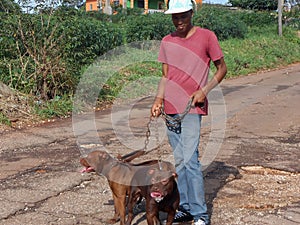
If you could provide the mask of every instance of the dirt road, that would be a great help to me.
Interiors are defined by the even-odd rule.
[[[281,225],[295,225],[300,223],[300,114],[300,63],[283,69],[224,81],[221,86],[226,112],[223,107],[218,107],[218,102],[214,103],[214,92],[211,96],[212,104],[215,108],[203,122],[202,143],[200,147],[204,167],[206,194],[212,225],[260,225],[264,224]],[[0,224],[32,224],[36,225],[47,224],[105,224],[104,220],[112,216],[113,206],[111,194],[105,178],[91,174],[80,174],[79,156],[87,149],[102,146],[114,156],[132,151],[132,145],[139,149],[143,144],[151,99],[149,98],[135,104],[131,111],[129,126],[133,136],[123,137],[115,126],[121,127],[128,115],[124,116],[120,107],[121,116],[112,123],[110,109],[97,113],[93,124],[88,120],[75,121],[70,119],[58,121],[42,126],[2,133],[0,141],[0,202]],[[159,154],[166,160],[172,160],[172,154],[164,134],[160,134],[161,145]],[[147,224],[142,210],[135,218],[135,224]],[[143,158],[156,158],[158,153],[152,152]],[[89,137],[89,127],[93,128]]]

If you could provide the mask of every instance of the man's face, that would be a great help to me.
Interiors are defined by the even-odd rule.
[[[173,23],[176,28],[178,33],[181,34],[186,34],[190,29],[192,24],[191,23],[192,16],[193,12],[191,9],[190,11],[181,13],[172,14],[172,19]]]

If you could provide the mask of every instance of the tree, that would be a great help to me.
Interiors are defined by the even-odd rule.
[[[277,0],[240,0],[229,0],[229,3],[233,5],[232,6],[237,7],[244,8],[242,9],[260,10],[276,10],[277,8]]]
[[[1,57],[2,59],[0,64],[1,68],[6,68],[6,73],[2,74],[2,79],[7,84],[13,88],[39,96],[43,99],[53,99],[57,94],[58,90],[61,90],[67,86],[65,76],[66,66],[63,60],[63,44],[64,34],[61,29],[59,18],[53,17],[52,14],[48,15],[22,14],[17,15],[13,14],[7,14],[3,19],[3,26],[4,30],[1,32],[3,47]]]
[[[28,8],[29,10],[27,11],[38,11],[47,9],[52,8],[50,9],[55,9],[60,6],[67,7],[75,8],[79,8],[84,4],[85,0],[17,0],[18,4],[22,6],[24,8]]]
[[[0,5],[0,12],[13,13],[20,13],[21,11],[21,9],[19,5],[12,0],[1,0]]]

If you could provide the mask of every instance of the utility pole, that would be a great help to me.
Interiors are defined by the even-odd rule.
[[[278,0],[278,32],[279,36],[282,36],[282,14],[283,4],[283,0]]]

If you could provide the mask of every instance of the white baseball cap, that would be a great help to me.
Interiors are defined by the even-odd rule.
[[[168,10],[163,13],[167,14],[171,14],[180,13],[186,12],[192,9],[193,9],[193,5],[192,0],[169,0],[169,4]]]

